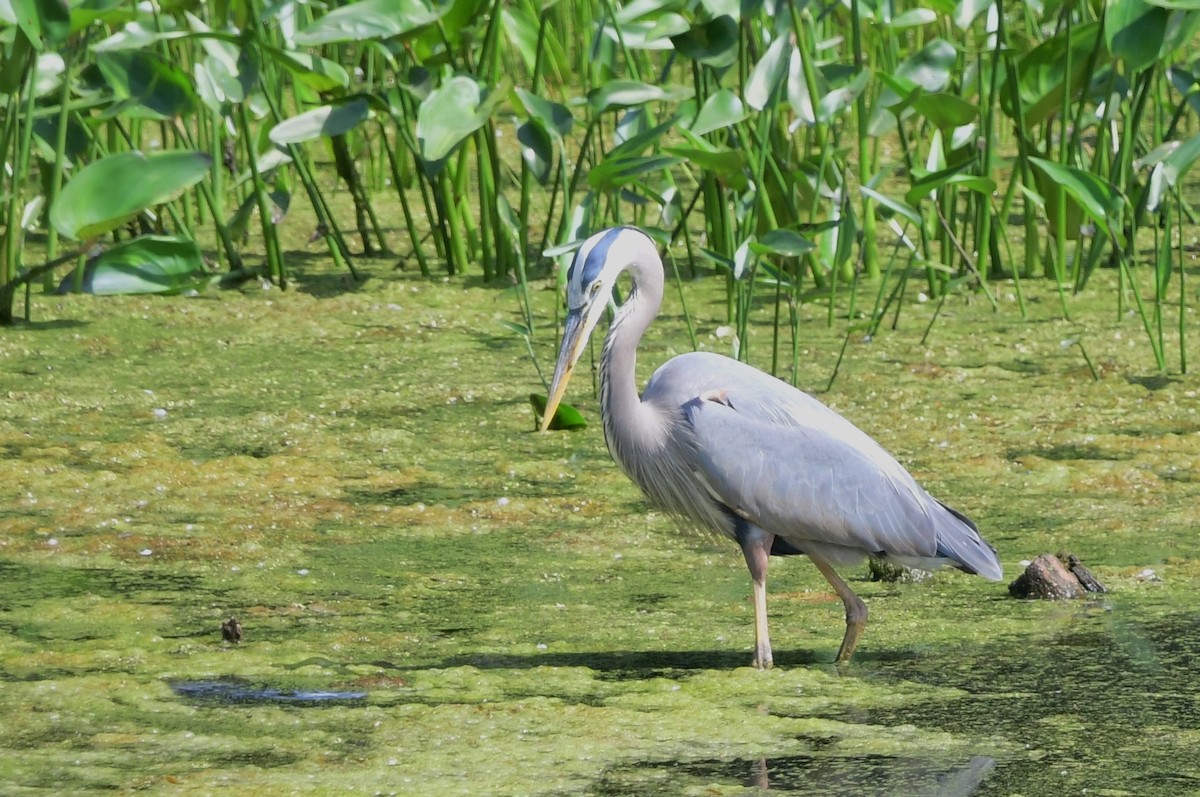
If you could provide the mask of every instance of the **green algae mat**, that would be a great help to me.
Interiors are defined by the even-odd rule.
[[[685,533],[647,506],[609,461],[598,423],[581,432],[536,434],[528,394],[543,390],[524,343],[502,323],[518,319],[512,292],[467,280],[419,281],[377,261],[362,284],[322,270],[299,270],[296,291],[249,289],[175,299],[35,297],[34,323],[0,331],[0,717],[0,794],[31,794],[780,795],[1200,795],[1200,561],[1196,556],[1200,485],[1200,382],[1152,375],[1139,321],[1119,318],[1108,301],[1080,302],[1075,325],[1056,319],[1056,295],[1033,296],[1026,320],[1008,295],[997,314],[959,297],[948,301],[926,344],[919,341],[933,308],[913,302],[899,331],[850,345],[833,389],[819,395],[887,446],[936,495],[971,515],[1000,552],[1009,581],[1038,552],[1076,553],[1111,590],[1086,602],[1014,601],[1004,587],[950,571],[918,583],[880,583],[846,572],[872,614],[855,662],[840,673],[830,664],[842,633],[841,607],[815,569],[799,558],[774,565],[770,601],[777,668],[751,670],[753,635],[748,576],[733,543]],[[803,326],[801,387],[825,386],[843,343],[815,307]],[[642,372],[691,346],[672,292],[642,351]],[[723,297],[702,282],[687,289],[701,345],[722,352]],[[593,420],[597,405],[581,372],[570,398]],[[543,365],[553,361],[554,329],[540,328],[532,344]],[[1082,328],[1101,379],[1096,382],[1071,341]],[[770,329],[751,330],[751,354],[768,354]],[[242,641],[223,640],[221,624],[238,617]],[[541,318],[553,318],[551,291],[534,296]]]

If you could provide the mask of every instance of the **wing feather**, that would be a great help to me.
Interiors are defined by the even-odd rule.
[[[802,391],[741,362],[707,352],[677,356],[656,370],[641,398],[666,413],[682,413],[682,424],[690,430],[692,439],[681,451],[706,491],[742,517],[777,535],[795,548],[846,563],[864,555],[885,555],[900,562],[925,567],[948,563],[995,580],[1003,575],[994,549],[983,540],[972,522],[930,496],[885,449],[839,414]]]

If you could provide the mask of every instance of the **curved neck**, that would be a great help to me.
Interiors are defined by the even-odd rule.
[[[636,349],[646,329],[657,315],[661,304],[664,280],[661,262],[651,244],[647,240],[649,252],[629,263],[628,270],[632,278],[632,288],[627,299],[617,312],[605,340],[600,366],[601,405],[606,438],[615,457],[620,461],[620,453],[627,443],[648,443],[663,432],[661,425],[653,423],[653,411],[642,405],[636,380]]]

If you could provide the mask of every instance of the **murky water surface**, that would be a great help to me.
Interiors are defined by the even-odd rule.
[[[932,308],[911,304],[899,332],[852,345],[836,386],[822,397],[883,442],[937,495],[973,516],[999,549],[1010,579],[1038,552],[1078,553],[1112,591],[1086,603],[1016,602],[999,586],[951,572],[917,584],[881,584],[847,573],[873,614],[854,664],[842,673],[829,665],[841,636],[841,607],[803,559],[776,563],[770,586],[777,668],[761,673],[748,668],[752,633],[747,574],[732,544],[680,533],[646,506],[610,463],[597,425],[579,434],[534,435],[526,395],[541,387],[522,343],[497,322],[515,317],[516,298],[500,289],[408,279],[380,261],[362,286],[324,273],[302,274],[295,292],[214,293],[194,300],[39,298],[33,326],[0,332],[0,481],[8,496],[0,511],[0,792],[6,795],[141,792],[172,794],[705,795],[1200,795],[1200,567],[1196,558],[1200,412],[1196,379],[1154,377],[1137,319],[1116,320],[1109,298],[1077,304],[1079,326],[1056,320],[1052,293],[1023,322],[1010,299],[998,314],[951,299],[927,346],[918,342]],[[842,344],[814,315],[804,328],[802,385],[824,385]],[[688,346],[678,306],[670,302],[643,349],[644,371]],[[712,284],[695,290],[691,305],[704,346],[718,350],[721,306]],[[1083,330],[1104,378],[1094,383],[1076,349],[1060,343]],[[770,334],[764,327],[749,341],[756,363],[767,362]],[[236,615],[245,631],[240,645],[222,640],[221,624]],[[581,378],[571,398],[594,418],[595,401]],[[545,367],[556,342],[547,328],[534,341]]]

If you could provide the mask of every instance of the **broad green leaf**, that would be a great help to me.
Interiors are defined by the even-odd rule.
[[[629,24],[647,17],[657,18],[661,16],[667,11],[680,5],[679,0],[630,0],[615,7],[615,18],[618,23],[624,25]]]
[[[714,69],[724,69],[737,61],[739,33],[736,21],[730,15],[721,15],[692,28],[688,31],[672,37],[672,42],[679,53]]]
[[[895,30],[932,24],[937,20],[937,13],[931,9],[923,8],[914,8],[903,12],[892,18],[884,27]]]
[[[613,42],[624,42],[625,46],[631,49],[654,50],[669,50],[673,48],[672,37],[686,33],[690,28],[688,21],[678,14],[668,12],[649,20],[634,22],[620,23],[620,33],[611,25],[605,25],[601,32]]]
[[[547,100],[518,86],[514,92],[530,118],[541,126],[548,134],[560,138],[570,133],[575,121],[573,116],[566,107],[559,103]]]
[[[86,263],[81,292],[99,295],[167,294],[203,287],[209,280],[198,244],[190,238],[171,236],[143,236],[123,243],[101,253]],[[58,293],[69,293],[74,287],[75,275],[68,275],[59,286]]]
[[[1091,55],[1095,53],[1097,70],[1110,59],[1107,49],[1100,46],[1100,23],[1089,23],[1073,27],[1069,41],[1065,30],[1020,56],[1017,63],[1018,86],[1025,118],[1024,123],[1026,129],[1030,129],[1061,109],[1064,92],[1073,97],[1084,89],[1085,74]],[[1008,91],[1001,91],[1002,109],[1011,117],[1014,113]],[[1070,76],[1064,72],[1069,59],[1072,69]]]
[[[755,65],[751,73],[745,89],[745,101],[751,108],[761,111],[770,103],[780,84],[787,74],[791,43],[787,37],[779,37],[772,42],[763,56]]]
[[[733,126],[746,118],[747,114],[741,101],[730,89],[721,89],[707,98],[697,114],[689,129],[694,135],[703,135],[712,131]]]
[[[323,92],[348,88],[350,83],[350,75],[340,64],[325,58],[307,53],[290,50],[284,50],[273,48],[265,48],[273,58],[296,77],[296,79],[318,92]]]
[[[566,403],[560,403],[547,428],[551,430],[578,430],[586,428],[587,424],[582,414],[574,407]],[[535,415],[535,423],[539,422],[544,414],[548,401],[547,397],[536,393],[530,393],[529,400]]]
[[[122,112],[139,117],[163,120],[187,116],[195,109],[197,97],[192,82],[182,70],[149,51],[116,51],[96,54],[96,64],[115,96],[129,102],[123,105]]]
[[[539,183],[544,185],[549,181],[552,175],[552,165],[554,161],[554,142],[550,135],[542,125],[530,121],[517,126],[517,139],[520,146],[521,157]]]
[[[857,97],[866,87],[870,74],[869,70],[865,69],[853,78],[848,84],[827,92],[819,101],[816,110],[816,120],[824,124],[832,121],[834,117],[850,108]]]
[[[588,92],[588,104],[594,115],[598,115],[610,110],[642,105],[650,102],[678,100],[690,93],[678,89],[669,90],[662,87],[636,81],[620,80],[607,81],[603,86]]]
[[[271,141],[278,145],[294,144],[312,140],[324,136],[329,137],[343,134],[356,127],[370,117],[370,110],[368,101],[360,96],[344,102],[319,107],[282,121],[271,129],[269,135]]]
[[[759,254],[771,254],[789,257],[799,257],[814,250],[816,245],[793,230],[783,229],[777,229],[764,234],[759,240],[750,246]]]
[[[1151,5],[1173,10],[1186,11],[1195,11],[1200,10],[1200,0],[1149,0]]]
[[[539,26],[536,17],[524,9],[505,4],[501,11],[501,20],[502,28],[509,43],[515,52],[519,54],[527,72],[532,74],[536,65],[539,39]]]
[[[112,230],[149,207],[167,202],[206,176],[212,165],[210,155],[202,152],[173,150],[146,154],[136,151],[110,155],[83,168],[65,185],[50,211],[50,221],[62,236],[74,239],[86,239]]]
[[[714,176],[723,183],[739,191],[743,191],[750,185],[747,173],[747,159],[745,150],[733,150],[723,147],[669,146],[664,148],[665,152],[672,154]]]
[[[996,188],[996,182],[989,177],[967,173],[969,169],[973,168],[977,165],[973,159],[956,166],[924,175],[913,181],[911,187],[905,196],[906,202],[914,207],[927,196],[947,185],[953,185],[989,196]]]
[[[895,128],[897,113],[902,118],[907,118],[912,112],[904,107],[897,109],[896,105],[906,98],[913,103],[912,88],[920,88],[923,94],[941,92],[950,82],[952,71],[957,63],[958,53],[954,46],[940,37],[930,42],[921,49],[907,58],[888,76],[887,87],[880,93],[869,122],[869,131],[872,136],[884,135]],[[904,91],[897,90],[902,86]]]
[[[48,45],[54,45],[65,41],[71,32],[71,18],[68,3],[64,0],[10,0],[10,6],[16,23],[36,50],[41,51]]]
[[[458,147],[463,141],[486,123],[487,119],[480,87],[472,78],[460,75],[453,77],[432,92],[421,104],[418,110],[416,132],[422,158],[429,164],[438,164]]]
[[[295,36],[296,43],[305,46],[316,46],[338,42],[360,42],[368,40],[382,40],[404,35],[436,22],[450,10],[451,2],[424,2],[420,0],[361,0],[337,8],[321,17]]]
[[[787,83],[787,96],[788,102],[796,116],[796,122],[792,124],[793,129],[800,125],[813,125],[816,121],[815,105],[807,78],[805,77],[803,60],[805,56],[799,48],[793,48],[789,59]],[[816,89],[817,93],[822,92],[818,77]],[[814,75],[819,77],[819,72]]]
[[[1182,142],[1176,141],[1169,142],[1159,148],[1165,151],[1153,168],[1146,205],[1148,210],[1155,211],[1161,206],[1168,191],[1180,185],[1180,181],[1183,176],[1200,157],[1200,133]]]
[[[1061,186],[1068,196],[1076,202],[1087,216],[1093,220],[1099,229],[1116,240],[1118,245],[1124,245],[1124,238],[1117,223],[1125,203],[1125,198],[1118,189],[1094,173],[1032,156],[1028,161],[1045,176],[1052,184]]]
[[[1133,74],[1149,66],[1158,60],[1171,12],[1164,8],[1152,5],[1142,0],[1107,0],[1104,21],[1105,40],[1112,55],[1124,61],[1128,74]]]
[[[751,247],[755,242],[755,237],[752,235],[740,244],[735,251],[733,261],[733,276],[735,280],[740,280],[744,276],[752,272],[757,260],[757,257]]]
[[[952,17],[954,24],[959,28],[964,30],[970,27],[976,19],[995,4],[995,0],[959,0],[954,10]]]
[[[921,93],[912,104],[913,110],[920,114],[939,129],[946,130],[963,126],[975,120],[979,112],[976,106],[956,95],[947,92]]]

